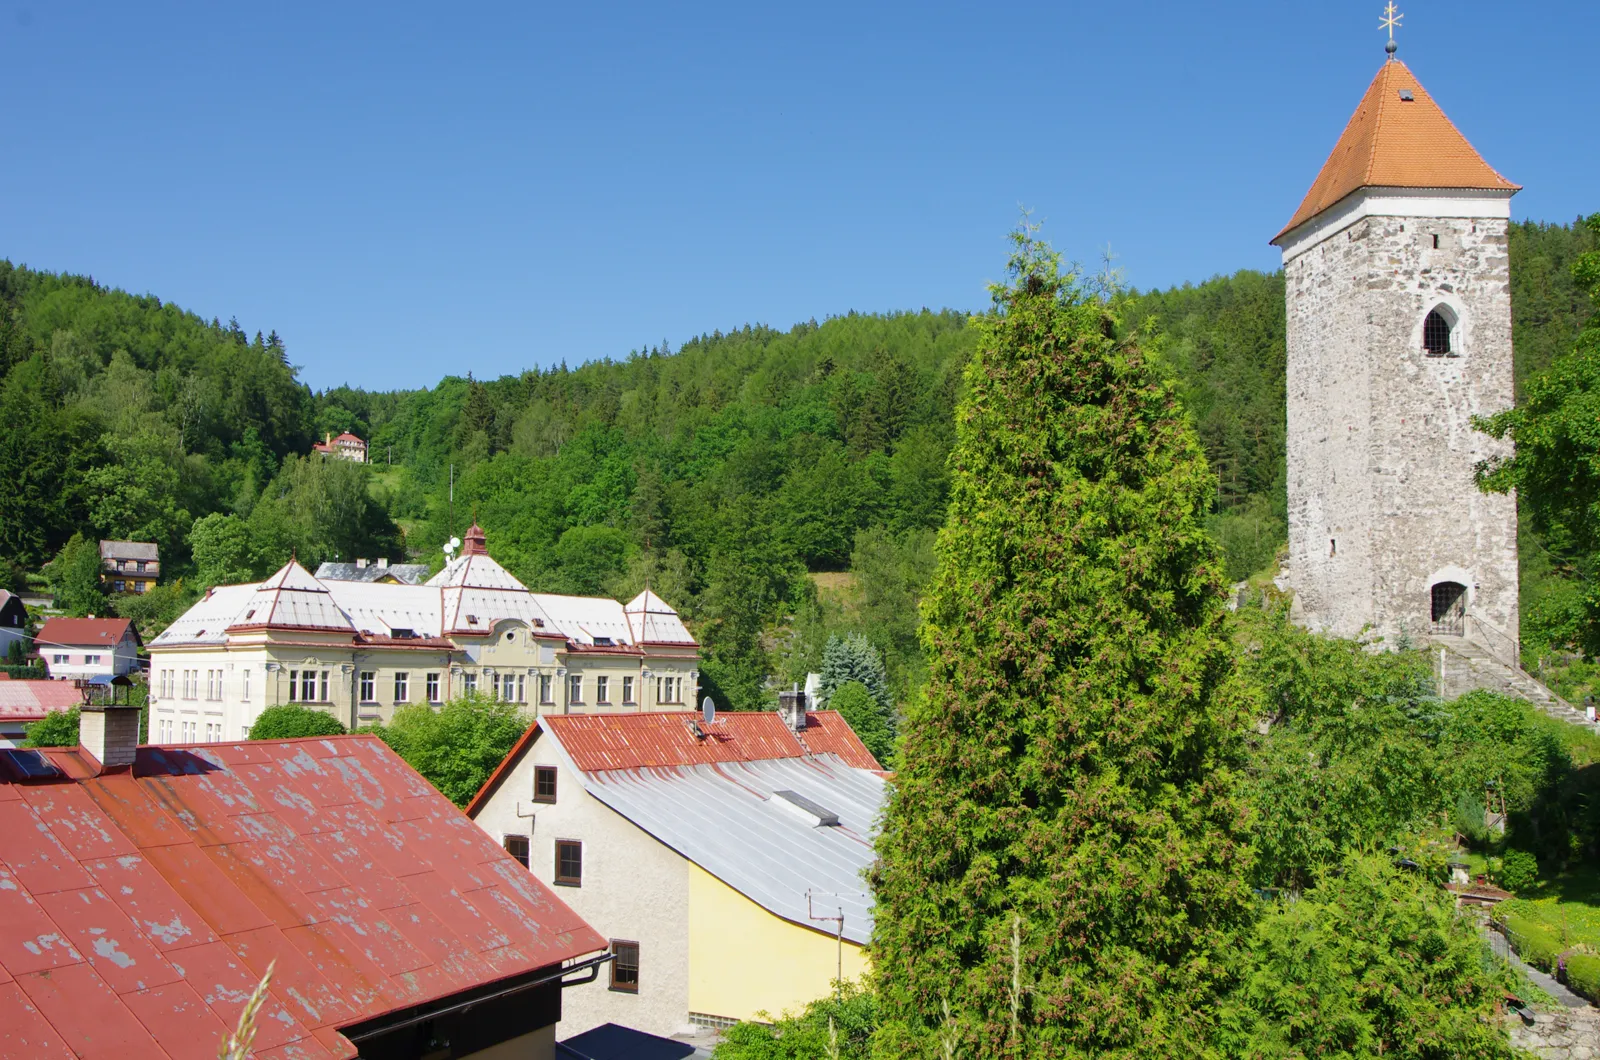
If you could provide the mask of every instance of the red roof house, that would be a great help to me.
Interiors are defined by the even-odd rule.
[[[60,681],[38,680],[8,680],[0,680],[0,746],[4,746],[6,741],[20,742],[27,724],[42,720],[48,712],[68,710],[82,704],[83,695],[75,685]]]
[[[142,644],[136,629],[128,618],[84,618],[50,618],[42,625],[36,636],[34,645],[53,679],[85,679],[100,676],[120,676],[138,669],[138,651]]]
[[[564,975],[600,964],[604,940],[382,743],[367,735],[183,747],[136,747],[137,709],[89,707],[83,715],[84,746],[68,750],[0,750],[0,1057],[212,1058],[270,964],[276,964],[252,1054],[260,1058],[470,1056],[503,1046],[519,1056],[552,1057]]]

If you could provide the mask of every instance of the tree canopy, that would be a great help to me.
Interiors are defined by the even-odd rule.
[[[1009,283],[994,287],[995,310],[973,321],[980,345],[967,368],[951,467],[951,504],[938,544],[939,565],[922,610],[930,680],[908,709],[896,777],[878,847],[874,965],[885,1009],[906,1050],[933,1056],[937,1041],[982,1056],[1179,1055],[1200,1053],[1225,979],[1218,957],[1248,910],[1248,850],[1234,787],[1239,754],[1237,702],[1227,691],[1231,662],[1223,621],[1221,566],[1204,524],[1216,487],[1188,418],[1137,344],[1118,340],[1109,307],[1083,291],[1051,251],[1024,229],[1017,232]]]

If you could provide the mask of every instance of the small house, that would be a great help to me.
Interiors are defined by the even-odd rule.
[[[142,645],[137,630],[127,618],[50,618],[42,625],[35,639],[35,647],[52,679],[89,680],[122,676],[139,670],[138,653]]]
[[[786,693],[787,712],[722,713],[710,721],[693,712],[544,715],[523,736],[466,810],[479,827],[605,936],[615,960],[604,974],[608,988],[572,998],[559,1031],[563,1039],[609,1023],[667,1036],[777,1015],[829,994],[834,979],[857,979],[868,967],[863,951],[874,923],[865,872],[872,863],[875,828],[886,794],[881,767],[837,712],[804,710],[803,693]]]
[[[325,434],[325,442],[313,444],[313,451],[326,456],[331,456],[357,463],[366,463],[368,455],[367,443],[354,434],[346,431],[334,437],[330,432]]]
[[[101,540],[99,544],[102,568],[101,581],[112,593],[145,593],[156,585],[160,572],[159,548],[155,543]]]

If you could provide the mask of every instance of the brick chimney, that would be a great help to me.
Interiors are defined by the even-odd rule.
[[[133,765],[139,738],[139,724],[140,708],[136,706],[104,704],[89,704],[80,708],[80,745],[100,763],[101,771]]]
[[[796,689],[780,692],[778,712],[785,724],[795,733],[803,734],[807,729],[808,700],[805,691]]]

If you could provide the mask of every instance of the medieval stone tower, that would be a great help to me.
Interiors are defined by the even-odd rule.
[[[1405,65],[1391,57],[1380,69],[1297,212],[1272,242],[1282,249],[1287,295],[1287,457],[1290,552],[1287,576],[1300,622],[1313,629],[1348,638],[1368,633],[1420,642],[1431,636],[1463,638],[1513,667],[1518,657],[1518,574],[1514,499],[1477,492],[1473,480],[1474,463],[1502,449],[1470,425],[1470,417],[1509,408],[1514,402],[1507,232],[1514,185],[1489,166],[1452,124]]]

